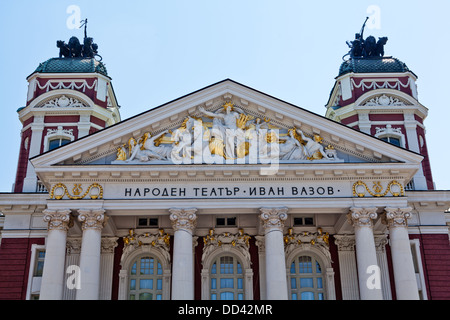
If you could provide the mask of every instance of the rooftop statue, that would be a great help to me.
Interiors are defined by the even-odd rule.
[[[84,37],[83,44],[81,44],[78,38],[74,36],[70,38],[68,43],[66,45],[65,41],[59,40],[57,42],[57,46],[59,49],[59,58],[75,58],[79,57],[88,58],[94,58],[95,56],[101,57],[98,53],[98,45],[93,42],[93,38],[87,36],[87,19],[86,19],[82,21],[81,20],[82,24],[80,28],[84,26]]]
[[[348,55],[352,58],[360,58],[383,57],[384,55],[384,46],[387,42],[388,38],[386,37],[379,37],[378,42],[373,36],[369,36],[364,40],[363,36],[365,25],[369,18],[367,16],[365,21],[360,32],[355,34],[355,39],[352,41],[348,41],[346,42],[350,49],[350,50],[343,58]]]

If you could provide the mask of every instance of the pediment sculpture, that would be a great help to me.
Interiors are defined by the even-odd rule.
[[[147,132],[138,139],[130,138],[127,143],[117,148],[117,157],[115,163],[145,163],[157,161],[172,162],[176,164],[207,163],[268,163],[272,161],[309,161],[320,160],[335,161],[339,160],[333,146],[322,146],[323,139],[317,134],[310,138],[297,128],[283,129],[270,124],[270,119],[262,119],[246,113],[240,108],[229,102],[214,112],[207,111],[202,107],[198,107],[202,117],[186,117],[180,127],[174,130],[166,130],[154,135]]]

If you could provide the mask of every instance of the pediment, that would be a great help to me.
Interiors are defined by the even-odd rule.
[[[33,158],[32,162],[38,174],[49,168],[100,165],[114,166],[115,170],[145,165],[196,165],[200,164],[215,165],[244,165],[249,166],[277,160],[281,166],[322,164],[337,165],[348,163],[407,163],[418,164],[423,159],[420,155],[394,146],[316,114],[228,79],[157,107],[57,149]]]

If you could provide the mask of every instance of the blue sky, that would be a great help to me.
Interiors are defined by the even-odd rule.
[[[363,1],[296,1],[288,0],[266,1],[241,0],[127,1],[81,1],[22,0],[0,2],[0,34],[2,42],[0,53],[0,140],[4,153],[0,160],[1,173],[0,192],[10,191],[15,177],[19,149],[21,125],[16,110],[26,104],[27,78],[41,62],[58,55],[56,40],[67,40],[73,35],[83,38],[83,29],[69,29],[66,21],[72,17],[66,10],[71,4],[80,8],[81,17],[89,19],[88,34],[94,38],[112,81],[124,119],[221,80],[229,78],[324,116],[326,103],[344,54],[349,50],[345,41],[353,39],[355,33],[359,31],[366,16],[375,14],[367,11],[370,5],[378,8],[379,18],[372,29],[366,28],[365,35],[386,36],[390,39],[385,47],[385,54],[400,58],[418,77],[419,101],[430,110],[425,123],[427,130],[426,136],[436,188],[450,190],[449,153],[446,142],[450,109],[448,100],[450,67],[448,56],[450,51],[448,15],[450,11],[450,0],[422,1]]]

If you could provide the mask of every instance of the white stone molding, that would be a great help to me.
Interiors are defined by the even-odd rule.
[[[67,97],[66,95],[62,95],[60,96],[55,98],[51,100],[45,101],[45,102],[35,106],[35,108],[64,108],[68,107],[73,108],[83,108],[90,107],[77,99],[72,97]]]
[[[359,290],[357,274],[357,269],[355,251],[355,235],[342,234],[344,235],[334,235],[336,245],[338,249],[339,264],[340,276],[341,280],[342,300],[359,300]]]
[[[218,257],[224,255],[230,255],[237,259],[242,264],[244,283],[244,294],[245,300],[253,300],[253,270],[251,267],[251,262],[249,250],[249,242],[250,236],[246,235],[241,229],[238,234],[222,233],[217,235],[215,235],[212,229],[204,239],[204,245],[202,257],[202,267],[201,276],[202,280],[201,287],[201,300],[210,300],[210,268],[214,260]]]
[[[396,97],[389,95],[387,95],[383,93],[384,94],[378,95],[368,100],[363,103],[364,106],[406,106],[405,102]]]
[[[74,90],[82,90],[84,93],[86,89],[93,90],[91,89],[97,90],[97,86],[98,82],[96,78],[92,84],[93,85],[88,85],[86,80],[82,79],[76,79],[70,80],[64,79],[58,80],[54,79],[56,80],[50,80],[46,81],[46,84],[41,86],[39,82],[40,81],[36,81],[36,84],[38,88],[42,90],[45,89],[46,91],[47,92],[51,90],[65,89]],[[64,83],[68,83],[67,85]]]

